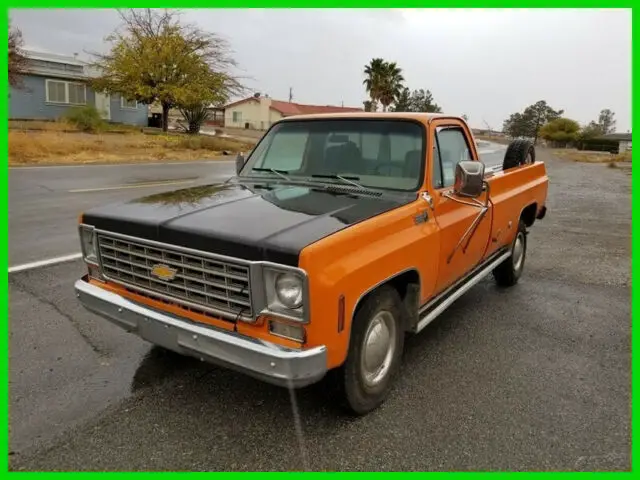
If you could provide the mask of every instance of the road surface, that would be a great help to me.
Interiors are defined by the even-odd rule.
[[[552,159],[540,150],[551,179],[547,217],[531,230],[525,272],[517,287],[499,291],[489,279],[476,286],[428,328],[407,342],[403,374],[388,402],[367,417],[352,420],[335,407],[323,384],[291,393],[232,372],[158,350],[83,310],[73,297],[72,284],[85,271],[79,259],[9,274],[10,322],[10,469],[17,470],[628,470],[630,466],[630,177],[619,170]],[[169,188],[165,186],[69,193],[145,181],[222,178],[233,170],[232,163],[146,167],[10,170],[10,266],[77,251],[76,213],[94,204]]]

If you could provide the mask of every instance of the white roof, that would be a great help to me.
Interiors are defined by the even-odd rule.
[[[24,56],[30,59],[61,63],[80,66],[83,66],[87,63],[80,60],[74,56],[63,55],[40,51],[34,50],[25,50],[27,49],[21,51]]]

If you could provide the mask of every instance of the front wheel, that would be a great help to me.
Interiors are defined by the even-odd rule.
[[[511,247],[511,256],[493,270],[493,274],[497,284],[503,287],[508,287],[516,284],[522,273],[524,266],[526,254],[527,241],[526,236],[526,226],[522,220],[520,220],[516,236]]]
[[[350,411],[357,415],[363,415],[373,410],[382,404],[389,394],[395,377],[400,366],[404,342],[404,332],[401,319],[401,300],[396,290],[390,287],[382,287],[368,297],[356,315],[352,326],[349,351],[345,363],[336,373],[336,379],[343,402]]]

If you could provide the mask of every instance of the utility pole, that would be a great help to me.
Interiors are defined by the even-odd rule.
[[[293,91],[292,87],[290,87],[289,92],[289,103],[291,103],[293,99]]]

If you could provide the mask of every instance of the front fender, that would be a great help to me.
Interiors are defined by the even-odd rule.
[[[419,274],[421,300],[425,300],[434,289],[437,275],[437,260],[440,250],[438,230],[430,211],[425,222],[415,222],[415,216],[425,214],[425,202],[415,202],[343,230],[305,248],[300,254],[300,267],[306,270],[309,276],[311,319],[307,329],[308,346],[323,345],[327,347],[329,368],[339,367],[344,361],[348,351],[351,325],[358,304],[369,293],[392,278],[407,271],[414,270]]]

